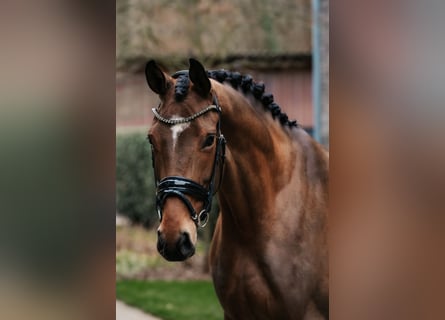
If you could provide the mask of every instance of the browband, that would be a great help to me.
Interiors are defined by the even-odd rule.
[[[158,112],[156,108],[152,108],[152,112],[153,112],[155,117],[160,121],[166,124],[171,125],[181,124],[190,122],[204,114],[212,110],[214,110],[218,112],[220,112],[218,106],[214,105],[209,105],[209,106],[194,114],[188,117],[184,118],[180,118],[174,119],[176,118],[169,119],[162,117]]]

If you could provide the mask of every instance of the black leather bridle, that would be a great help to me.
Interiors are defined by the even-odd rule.
[[[186,118],[174,119],[168,119],[161,116],[155,108],[151,109],[157,119],[164,124],[171,125],[190,122],[210,111],[216,111],[219,116],[216,129],[216,133],[217,143],[212,171],[208,188],[206,188],[193,180],[179,176],[167,176],[159,180],[156,174],[153,149],[152,150],[152,162],[156,184],[156,205],[159,218],[162,221],[162,210],[167,198],[174,196],[182,200],[182,201],[188,209],[192,220],[200,227],[204,227],[208,221],[211,208],[213,195],[217,192],[223,176],[223,172],[225,155],[225,149],[226,141],[224,137],[221,133],[220,125],[221,113],[221,109],[218,102],[217,97],[213,94],[213,104]],[[187,195],[192,197],[203,203],[203,209],[197,214]],[[215,179],[217,168],[219,168],[219,183],[217,187],[215,184]]]

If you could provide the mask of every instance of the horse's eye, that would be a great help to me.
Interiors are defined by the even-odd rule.
[[[205,140],[202,146],[202,148],[204,148],[212,146],[215,140],[215,135],[208,135]]]

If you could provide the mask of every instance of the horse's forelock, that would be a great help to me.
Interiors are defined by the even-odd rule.
[[[187,95],[189,89],[190,83],[190,81],[188,75],[181,75],[177,78],[175,86],[175,100],[179,102],[183,100]]]

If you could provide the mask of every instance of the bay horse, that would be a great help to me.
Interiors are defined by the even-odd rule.
[[[153,164],[157,186],[156,201],[160,222],[157,247],[161,255],[169,261],[183,261],[194,254],[197,237],[197,228],[203,226],[207,221],[213,195],[218,191],[220,211],[211,245],[210,264],[214,287],[224,311],[224,319],[328,319],[328,250],[327,246],[328,208],[328,153],[294,121],[290,121],[273,99],[273,95],[265,93],[264,84],[254,82],[251,76],[224,70],[206,71],[199,61],[190,58],[190,68],[169,76],[152,60],[146,64],[145,73],[148,86],[161,97],[159,107],[153,108],[154,120],[148,135],[153,154]]]

